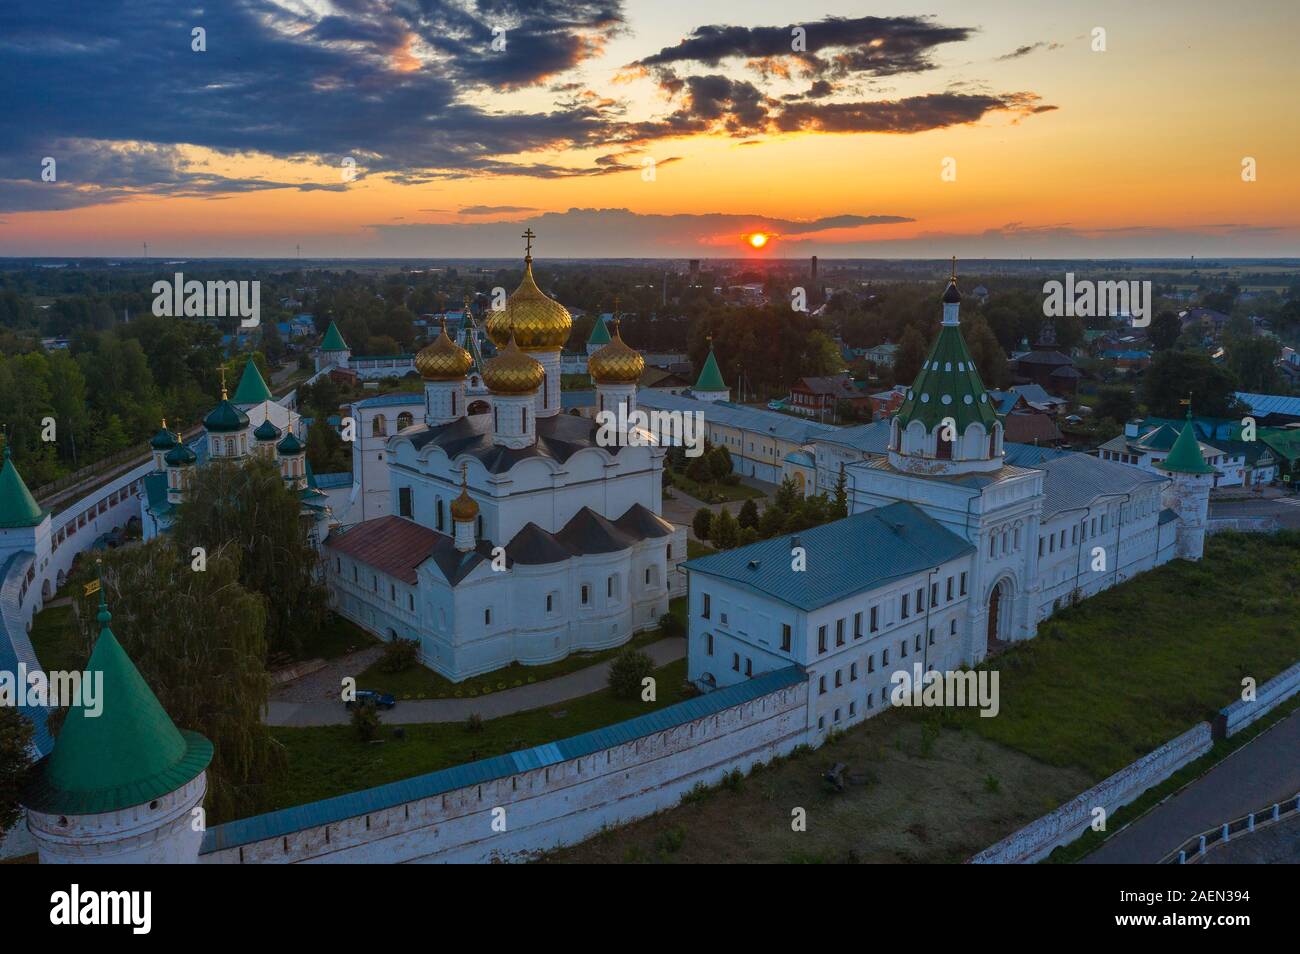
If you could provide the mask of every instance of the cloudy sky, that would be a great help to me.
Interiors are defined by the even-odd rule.
[[[0,11],[0,255],[137,255],[146,240],[153,256],[309,256],[517,256],[524,225],[535,228],[540,256],[1069,256],[1296,255],[1300,236],[1293,0],[1108,2],[938,0],[866,7],[862,3],[681,0],[189,0],[9,0]],[[775,236],[761,253],[748,249],[742,237],[759,229]],[[1255,181],[1242,181],[1245,161],[1253,160]]]

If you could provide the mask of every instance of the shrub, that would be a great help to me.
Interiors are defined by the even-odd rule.
[[[685,635],[686,626],[678,616],[670,612],[662,615],[659,619],[658,623],[661,635],[668,638],[681,637]]]
[[[384,672],[397,673],[408,669],[418,661],[418,654],[419,644],[417,640],[411,639],[394,638],[384,644],[380,667]]]
[[[714,518],[713,512],[706,507],[701,507],[695,514],[692,521],[692,529],[698,539],[708,541]]]
[[[680,850],[685,841],[686,833],[682,826],[675,826],[659,833],[656,837],[654,843],[655,850],[660,854],[673,854]]]
[[[738,523],[741,528],[757,528],[759,516],[756,502],[753,497],[745,500],[740,509],[737,519]]]
[[[720,549],[727,549],[734,548],[739,542],[739,528],[734,517],[727,510],[721,510],[713,528],[712,542]]]
[[[360,741],[369,742],[375,739],[378,734],[380,723],[378,712],[374,705],[363,703],[358,703],[351,709],[351,723]]]
[[[464,720],[464,730],[470,734],[478,733],[483,731],[483,721],[480,715],[476,713],[472,713]]]
[[[642,689],[642,680],[653,673],[654,665],[652,659],[645,653],[639,650],[630,648],[623,651],[612,661],[608,676],[609,686],[615,697],[623,699],[637,699]]]

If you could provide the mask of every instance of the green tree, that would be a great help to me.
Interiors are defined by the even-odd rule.
[[[719,513],[712,530],[711,541],[720,549],[732,549],[738,544],[739,536],[739,525],[729,511],[722,509]]]
[[[831,511],[831,519],[841,519],[848,516],[847,480],[845,466],[841,463],[834,491],[834,496]]]
[[[0,835],[10,829],[17,821],[21,814],[20,796],[23,783],[30,765],[30,749],[33,731],[31,725],[19,709],[10,705],[0,705]]]
[[[753,498],[747,498],[741,506],[737,519],[738,523],[741,528],[753,528],[757,526],[758,520],[758,510],[756,502]]]
[[[1215,364],[1204,354],[1171,350],[1158,353],[1143,379],[1141,387],[1141,399],[1153,416],[1171,418],[1182,417],[1188,409],[1179,402],[1191,395],[1193,412],[1201,416],[1224,417],[1239,416],[1242,410],[1232,393],[1238,389],[1235,377],[1230,370]]]
[[[318,555],[308,538],[309,523],[302,515],[297,493],[286,486],[275,463],[256,457],[239,466],[215,461],[195,471],[184,502],[179,506],[172,534],[185,554],[197,547],[208,549],[228,541],[237,545],[244,555],[239,568],[240,584],[264,597],[267,615],[267,638],[270,651],[299,654],[326,619],[328,593],[318,577]]]
[[[1177,314],[1168,310],[1162,310],[1152,321],[1147,331],[1148,338],[1157,351],[1163,351],[1173,347],[1181,334],[1181,322]]]
[[[214,758],[208,771],[209,807],[214,816],[227,818],[256,809],[262,788],[284,770],[283,752],[262,720],[272,684],[266,669],[266,614],[262,598],[239,584],[241,549],[237,542],[208,547],[204,570],[194,571],[189,550],[179,551],[173,540],[165,538],[107,553],[103,568],[103,589],[113,617],[112,630],[173,721],[180,727],[203,733],[214,745]],[[86,641],[85,658],[89,658],[89,640],[96,630],[97,595],[78,597],[77,612]]]
[[[712,511],[706,507],[701,507],[696,512],[692,520],[692,528],[696,537],[701,540],[708,540],[712,528],[714,516]]]
[[[643,651],[629,647],[620,652],[612,661],[608,673],[608,683],[612,693],[617,698],[628,700],[639,698],[643,688],[643,680],[651,676],[654,670],[653,660]]]
[[[783,530],[788,514],[778,506],[770,503],[763,511],[759,521],[757,529],[760,536],[765,539],[778,535]]]
[[[781,482],[773,499],[774,505],[780,510],[787,513],[794,509],[798,504],[801,496],[795,483],[792,478],[786,477]]]
[[[1116,386],[1100,388],[1098,392],[1098,400],[1094,410],[1095,417],[1099,419],[1108,418],[1122,424],[1135,416],[1137,409],[1136,401],[1128,387]]]
[[[978,317],[972,321],[962,322],[966,326],[964,331],[968,349],[985,386],[991,388],[1004,388],[1009,378],[1006,353],[997,338],[983,319]]]
[[[927,345],[920,332],[913,326],[908,326],[900,339],[898,349],[895,354],[894,375],[896,381],[912,382],[919,372],[927,354]]]
[[[309,429],[306,444],[306,458],[315,474],[350,472],[352,466],[352,459],[348,447],[339,435],[324,419],[316,418]]]

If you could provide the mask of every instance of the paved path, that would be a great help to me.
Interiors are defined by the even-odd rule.
[[[474,698],[399,701],[394,709],[380,713],[382,721],[395,724],[461,722],[474,713],[486,720],[561,703],[600,691],[608,685],[607,676],[612,660],[608,660],[567,675]],[[275,726],[314,726],[348,724],[351,714],[340,701],[315,701],[297,702],[272,699],[268,706],[267,724]],[[667,638],[641,648],[660,667],[685,657],[687,644],[685,638]]]
[[[663,504],[663,517],[673,523],[686,526],[689,538],[708,545],[708,541],[700,541],[693,531],[693,519],[696,512],[702,507],[706,507],[716,513],[724,509],[728,510],[733,516],[737,516],[745,500],[732,501],[716,504],[707,504],[688,494],[678,486],[668,488],[673,496],[672,500],[665,497]],[[772,485],[756,481],[749,478],[742,478],[742,483],[759,490],[766,490],[767,496],[754,499],[760,513],[771,500],[776,488]]]
[[[1229,519],[1273,517],[1285,528],[1300,528],[1300,496],[1276,496],[1271,498],[1264,498],[1246,501],[1224,502],[1211,502],[1208,516],[1212,519]]]
[[[1111,838],[1099,849],[1084,859],[1083,863],[1148,864],[1157,862],[1189,838],[1253,811],[1298,794],[1300,787],[1300,709],[1231,755],[1199,779]]]

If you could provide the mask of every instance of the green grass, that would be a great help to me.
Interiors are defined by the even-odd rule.
[[[681,659],[655,671],[658,698],[653,703],[619,700],[606,690],[553,706],[482,722],[482,731],[470,733],[462,723],[443,723],[405,726],[405,740],[395,739],[387,725],[381,733],[382,742],[361,743],[350,725],[303,728],[275,728],[274,736],[287,750],[287,770],[271,787],[259,811],[268,811],[355,791],[580,734],[650,712],[686,698],[686,661]]]
[[[377,661],[360,674],[357,684],[364,688],[390,693],[399,699],[450,699],[471,698],[551,679],[578,671],[612,658],[628,646],[642,647],[663,639],[665,635],[657,628],[637,634],[623,646],[597,652],[574,653],[552,663],[534,666],[515,663],[500,669],[457,683],[419,664],[397,673],[385,672],[382,667],[382,660]],[[685,623],[686,605],[685,596],[670,601],[670,612]]]
[[[350,621],[332,612],[323,627],[305,640],[300,656],[304,659],[313,659],[317,658],[329,660],[338,658],[378,642],[375,637]]]
[[[716,482],[702,483],[695,481],[683,474],[673,471],[672,476],[672,487],[680,489],[686,494],[706,503],[734,502],[751,498],[760,499],[766,496],[763,492],[742,483],[730,484]]]
[[[698,541],[693,538],[688,537],[687,544],[687,553],[688,559],[692,559],[713,554],[718,552],[716,549]]]
[[[1098,781],[1206,719],[1240,696],[1243,677],[1253,677],[1259,685],[1298,661],[1297,620],[1300,616],[1300,532],[1271,535],[1221,534],[1208,538],[1204,561],[1175,561],[1087,600],[1039,625],[1038,636],[998,657],[989,664],[999,672],[1001,709],[997,718],[983,719],[968,711],[961,716],[972,730],[1051,765],[1080,767]]]

